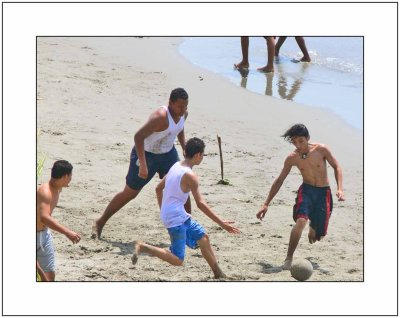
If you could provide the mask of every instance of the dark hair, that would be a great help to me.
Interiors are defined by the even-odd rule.
[[[301,124],[295,124],[286,131],[282,136],[287,141],[291,142],[293,137],[298,137],[302,136],[307,138],[310,137],[308,130],[305,125]]]
[[[172,89],[170,96],[170,100],[173,102],[177,101],[178,99],[182,99],[186,100],[188,99],[188,95],[186,91],[182,88],[177,88],[173,90]]]
[[[53,165],[51,172],[51,177],[57,179],[61,178],[66,175],[70,175],[72,172],[73,166],[68,161],[64,160],[57,160]]]
[[[185,157],[190,159],[194,157],[196,153],[204,153],[205,145],[203,141],[200,139],[195,137],[188,140],[185,146]]]

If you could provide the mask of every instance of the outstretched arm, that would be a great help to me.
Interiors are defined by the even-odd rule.
[[[72,231],[66,227],[57,222],[51,215],[51,196],[46,193],[42,191],[38,191],[37,195],[38,195],[37,199],[39,203],[39,213],[41,222],[47,227],[51,228],[53,230],[65,235],[69,239],[75,244],[79,242],[81,238],[79,234]]]
[[[196,202],[197,207],[205,214],[216,223],[222,227],[222,228],[231,233],[236,233],[234,234],[240,233],[239,229],[229,224],[234,222],[220,220],[218,215],[215,214],[207,204],[200,193],[198,180],[197,176],[192,173],[186,173],[183,178],[186,178],[182,181],[188,185]]]
[[[332,167],[334,170],[335,177],[337,185],[337,190],[336,195],[339,201],[344,201],[345,199],[343,190],[342,177],[342,170],[338,162],[329,149],[325,146],[321,149],[323,149],[325,158]]]
[[[273,183],[271,187],[270,191],[266,200],[259,212],[256,215],[257,218],[261,220],[263,219],[268,209],[270,203],[275,196],[277,194],[283,183],[290,171],[292,166],[290,157],[287,157],[285,161],[284,166],[279,176]]]

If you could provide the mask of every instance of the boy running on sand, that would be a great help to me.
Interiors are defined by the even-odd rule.
[[[100,217],[93,222],[92,227],[92,233],[91,237],[94,239],[100,239],[103,228],[108,220],[125,205],[132,200],[136,198],[142,189],[153,177],[157,172],[161,180],[166,174],[172,165],[179,161],[178,153],[174,146],[174,142],[177,137],[182,149],[184,149],[185,143],[184,124],[188,115],[187,107],[188,105],[188,93],[182,88],[177,88],[171,91],[168,106],[162,106],[151,114],[148,120],[136,133],[134,137],[135,144],[131,152],[130,164],[126,179],[126,184],[123,190],[115,195]],[[186,209],[190,214],[190,199],[186,204]]]
[[[279,190],[290,171],[294,165],[298,168],[303,178],[303,183],[298,190],[296,202],[293,208],[293,218],[296,223],[291,232],[287,254],[282,269],[290,270],[294,253],[308,220],[310,220],[310,225],[308,239],[311,244],[322,239],[327,233],[327,229],[332,210],[332,197],[327,172],[327,162],[331,165],[334,170],[337,187],[336,195],[339,201],[345,201],[343,190],[342,181],[342,171],[339,164],[330,151],[325,145],[316,143],[309,143],[310,136],[306,127],[302,124],[296,124],[287,130],[283,136],[288,141],[294,145],[296,149],[288,155],[284,163],[284,166],[279,176],[273,183],[265,203],[256,215],[261,221],[264,217],[272,200]]]
[[[212,270],[215,278],[222,278],[226,277],[219,266],[208,236],[205,232],[204,228],[198,223],[185,211],[184,204],[188,198],[191,191],[198,208],[206,214],[211,219],[227,231],[234,234],[240,233],[240,230],[230,225],[231,221],[222,221],[209,207],[204,200],[200,192],[198,178],[192,170],[192,167],[200,164],[203,159],[204,150],[205,146],[203,141],[197,138],[192,138],[186,143],[185,150],[185,159],[174,164],[166,176],[162,180],[156,188],[158,203],[161,209],[161,219],[169,233],[171,241],[171,245],[169,250],[164,249],[157,247],[138,241],[134,241],[132,263],[136,264],[139,254],[143,252],[157,257],[173,265],[179,266],[183,265],[186,245],[193,249],[199,247],[204,258],[205,258]]]

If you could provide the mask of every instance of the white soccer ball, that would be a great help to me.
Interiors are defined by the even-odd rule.
[[[311,277],[313,272],[313,266],[310,261],[309,261],[305,259],[301,259],[299,260],[293,261],[291,268],[291,273],[292,277],[299,281],[305,281]]]

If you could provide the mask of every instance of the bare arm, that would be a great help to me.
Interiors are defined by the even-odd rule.
[[[162,199],[163,197],[163,191],[165,187],[166,175],[159,183],[156,188],[156,193],[158,204],[161,210]]]
[[[290,157],[291,156],[287,157],[284,163],[284,166],[279,176],[273,183],[271,187],[270,191],[266,200],[259,212],[256,215],[257,218],[261,220],[263,219],[268,209],[270,203],[275,196],[278,192],[287,176],[291,170],[292,166],[291,159]]]
[[[78,243],[80,240],[80,235],[70,230],[56,221],[51,215],[51,198],[50,194],[49,194],[44,191],[38,191],[39,213],[41,222],[47,227],[64,235],[74,243]]]
[[[198,180],[197,176],[192,173],[186,173],[183,178],[185,178],[184,180],[188,185],[196,202],[197,207],[206,215],[212,220],[219,225],[228,232],[233,233],[240,233],[239,229],[230,225],[231,222],[221,220],[211,209],[207,204],[200,193]]]
[[[177,135],[178,140],[182,148],[182,152],[185,157],[185,147],[186,143],[185,138],[184,127],[181,132]],[[186,110],[184,117],[185,115],[185,122],[188,116],[188,112]]]
[[[153,133],[157,131],[162,131],[165,124],[165,116],[162,109],[156,111],[152,114],[147,122],[138,130],[134,136],[135,146],[139,161],[140,164],[139,169],[139,177],[146,179],[148,175],[147,162],[146,164],[144,145],[144,140]]]
[[[335,177],[337,185],[337,190],[336,195],[339,201],[344,201],[345,199],[343,190],[342,177],[342,170],[338,162],[331,152],[327,147],[323,146],[322,149],[323,149],[323,153],[325,157],[328,162],[332,167],[334,170]]]

